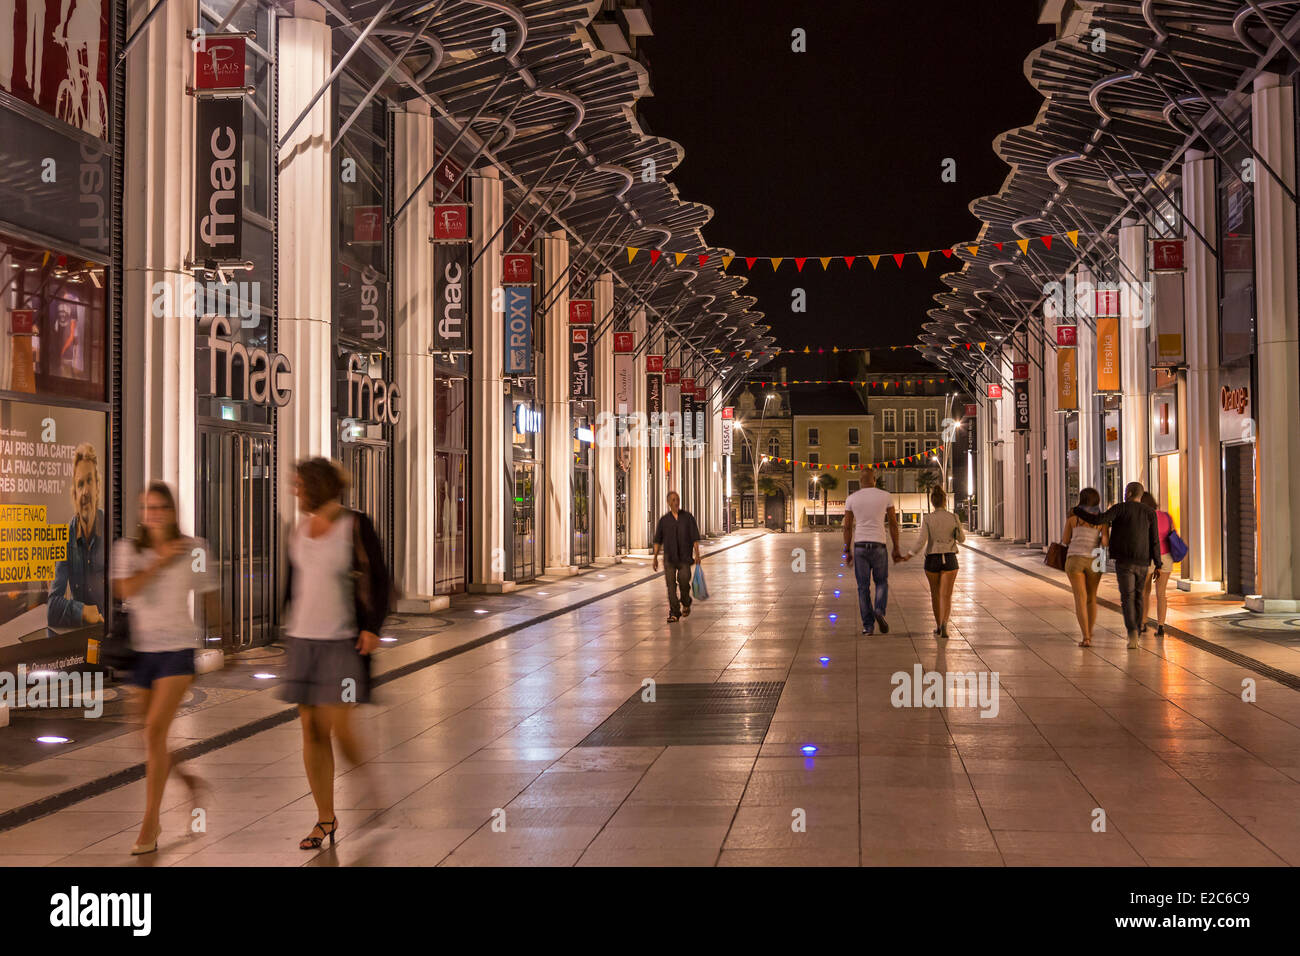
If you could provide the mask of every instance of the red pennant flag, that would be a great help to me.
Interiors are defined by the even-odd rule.
[[[951,258],[953,251],[951,248],[947,249],[940,250],[945,258]]]
[[[796,257],[795,260],[798,272],[801,272],[804,265],[806,261],[806,257]]]
[[[901,269],[903,261],[905,257],[905,253],[895,253],[893,257],[898,267]]]
[[[846,264],[847,268],[851,269],[853,263],[856,257],[857,256],[846,256],[842,258]]]
[[[704,266],[707,261],[709,257],[707,254],[700,254],[698,257],[699,265]]]
[[[752,269],[753,264],[757,261],[757,257],[746,257],[745,260],[748,269]]]
[[[652,265],[655,264],[662,254],[660,250],[651,250],[651,259]]]
[[[998,251],[1002,251],[1003,247],[1003,243],[999,242],[995,242],[994,244]]]
[[[1053,236],[1049,235],[1045,235],[1041,237],[1041,238],[1046,248],[1050,250]]]

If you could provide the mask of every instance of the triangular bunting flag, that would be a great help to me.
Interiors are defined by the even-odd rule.
[[[1003,243],[999,242],[995,242],[994,244],[997,250],[1000,252],[1003,250]]]
[[[880,255],[869,255],[867,256],[872,266],[873,270],[876,268],[881,257]]]
[[[898,268],[902,269],[902,264],[906,254],[904,253],[897,253],[892,256],[897,264]]]
[[[953,251],[951,248],[947,249],[940,250],[945,258],[951,258]]]
[[[808,257],[796,257],[795,260],[798,272],[801,272],[804,265]]]
[[[831,257],[821,257],[819,261],[820,261],[823,266],[824,271],[828,270]]]
[[[852,265],[856,258],[856,256],[845,256],[843,258],[847,268],[851,269]]]
[[[746,257],[745,260],[748,269],[752,269],[753,264],[757,261],[757,257]]]
[[[1026,238],[1027,239],[1022,239],[1016,240],[1016,244],[1020,249],[1023,254],[1027,254],[1028,246],[1030,240]]]
[[[686,257],[686,253],[676,253],[674,255],[676,260],[676,264],[680,266]]]
[[[1041,237],[1041,239],[1047,249],[1050,249],[1053,237],[1052,235],[1045,235]]]
[[[723,268],[724,270],[728,269],[730,265],[734,258],[734,256],[722,256]]]
[[[972,245],[967,247],[969,254],[973,257],[978,256],[978,245]]]
[[[662,254],[660,250],[651,250],[651,257],[652,265],[656,263]]]
[[[639,250],[637,247],[628,247],[628,258],[629,264],[632,263],[635,257]]]
[[[1066,233],[1068,239],[1069,239],[1073,246],[1077,247],[1078,241],[1079,230],[1073,230]]]
[[[778,269],[780,264],[783,260],[783,257],[779,258],[770,258],[774,272]]]
[[[916,253],[920,259],[922,263],[923,268],[927,266],[929,256],[931,255],[930,251],[925,251],[921,252]]]
[[[700,254],[698,257],[699,265],[704,267],[710,255],[705,254]]]

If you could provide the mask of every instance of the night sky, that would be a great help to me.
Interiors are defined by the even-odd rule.
[[[644,40],[654,94],[640,106],[650,132],[679,142],[686,159],[671,176],[684,199],[703,202],[716,212],[704,231],[706,241],[744,256],[855,255],[943,248],[973,238],[980,226],[967,209],[973,199],[997,191],[1009,170],[990,148],[995,135],[1031,122],[1043,100],[1023,76],[1025,56],[1054,35],[1051,26],[1037,26],[1033,0],[906,2],[850,0],[744,3],[720,0],[652,0],[653,36]],[[926,269],[912,256],[900,271],[891,258],[882,260],[875,274],[863,258],[847,274],[839,261],[826,273],[812,260],[799,272],[787,261],[774,276],[769,263],[755,263],[746,292],[757,297],[780,347],[884,345],[914,343],[950,262],[935,254]],[[941,182],[941,163],[948,156],[956,160],[956,183]],[[791,52],[791,30],[806,30],[807,53]],[[792,313],[792,289],[806,290],[807,313]],[[744,274],[744,262],[733,262],[730,272]]]

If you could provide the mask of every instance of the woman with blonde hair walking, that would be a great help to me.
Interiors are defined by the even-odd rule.
[[[905,561],[925,548],[924,570],[930,586],[933,612],[936,624],[934,635],[940,639],[948,639],[947,625],[951,610],[952,596],[958,569],[957,545],[966,538],[959,518],[946,508],[946,494],[942,488],[936,487],[930,491],[930,499],[934,509],[925,516],[922,522],[920,536],[916,546],[903,557]]]

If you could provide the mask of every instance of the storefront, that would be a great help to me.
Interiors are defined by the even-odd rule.
[[[572,564],[578,567],[591,566],[594,554],[594,543],[592,531],[594,495],[591,447],[594,441],[594,410],[593,369],[595,324],[594,303],[584,274],[578,272],[571,291],[576,297],[569,299],[570,359],[569,363],[572,440],[571,503]]]
[[[28,16],[0,24],[0,45],[12,52],[0,86],[0,140],[17,160],[0,178],[0,668],[10,669],[18,663],[55,668],[95,663],[109,608],[106,560],[116,521],[116,461],[121,452],[110,429],[112,364],[110,309],[117,282],[111,267],[114,197],[111,168],[118,127],[111,103],[115,22],[119,12],[108,3],[70,9],[56,0],[29,0]],[[54,37],[72,15],[79,29],[57,42]]]
[[[1179,385],[1177,374],[1161,369],[1153,371],[1153,387],[1150,393],[1150,416],[1148,429],[1150,462],[1149,473],[1152,494],[1156,497],[1160,509],[1169,513],[1175,528],[1182,529],[1183,464],[1180,425]],[[1176,576],[1182,576],[1182,568],[1179,564],[1174,571]]]
[[[537,354],[534,330],[534,308],[537,294],[534,280],[536,260],[533,231],[524,217],[515,213],[507,227],[506,250],[502,262],[506,344],[504,373],[507,392],[503,410],[507,420],[503,429],[508,445],[506,450],[505,513],[507,517],[504,579],[520,582],[536,579],[540,567],[537,490],[543,467],[543,443],[541,435],[545,418],[537,390]]]

